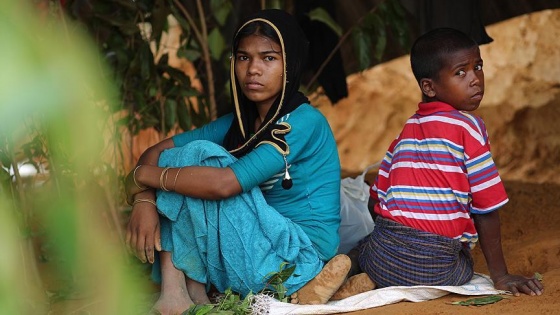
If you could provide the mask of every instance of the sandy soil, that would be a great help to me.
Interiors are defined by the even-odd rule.
[[[560,193],[560,184],[541,184],[511,181],[505,181],[506,187],[511,201],[501,209],[503,247],[510,272],[529,276],[537,272],[541,273],[544,277],[545,292],[542,296],[534,297],[523,295],[519,297],[511,296],[494,304],[476,307],[451,305],[451,302],[466,300],[470,297],[451,294],[441,298],[420,303],[402,302],[390,305],[348,313],[348,315],[403,314],[422,314],[426,315],[445,314],[480,314],[491,315],[514,314],[560,314]],[[51,314],[68,314],[73,313],[77,310],[84,311],[94,311],[90,314],[98,314],[84,300],[71,298],[53,304],[51,308]],[[473,255],[475,259],[475,271],[488,274],[483,256],[479,248],[475,248]],[[144,305],[138,305],[139,309],[149,309],[149,297]],[[154,286],[154,294],[159,289]]]
[[[386,306],[349,313],[353,315],[398,314],[484,314],[488,315],[509,314],[560,314],[560,185],[552,184],[539,184],[505,181],[506,188],[511,201],[501,209],[502,231],[502,242],[510,273],[516,273],[529,276],[539,271],[544,277],[543,282],[546,290],[542,296],[534,297],[523,295],[519,297],[511,297],[490,305],[476,307],[451,305],[451,302],[466,300],[468,297],[453,294],[437,299],[420,303],[402,302]],[[475,248],[473,255],[475,259],[475,272],[487,273],[484,258],[479,248]]]

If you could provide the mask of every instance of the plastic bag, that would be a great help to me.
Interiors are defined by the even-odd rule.
[[[359,241],[372,232],[375,225],[367,206],[369,198],[369,192],[370,186],[365,181],[365,176],[371,168],[380,166],[378,162],[367,167],[360,175],[355,178],[348,177],[341,180],[341,188],[340,192],[341,206],[341,222],[339,230],[340,242],[338,253],[346,254],[357,245]]]

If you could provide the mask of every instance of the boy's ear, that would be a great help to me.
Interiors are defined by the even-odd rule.
[[[434,89],[434,84],[432,79],[426,78],[424,78],[420,80],[420,87],[422,91],[423,94],[430,98],[432,98],[436,96],[436,93]]]

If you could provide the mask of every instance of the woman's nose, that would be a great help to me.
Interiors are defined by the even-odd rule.
[[[247,74],[252,75],[260,75],[261,73],[261,68],[259,64],[259,60],[251,60],[249,63],[247,70]]]

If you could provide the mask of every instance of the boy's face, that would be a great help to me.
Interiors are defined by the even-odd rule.
[[[471,49],[466,49],[450,54],[444,61],[443,68],[439,71],[437,79],[431,79],[430,89],[424,92],[430,99],[444,102],[451,105],[457,110],[470,111],[477,109],[484,95],[484,82],[483,61],[480,55],[480,51],[478,47],[474,47]]]

